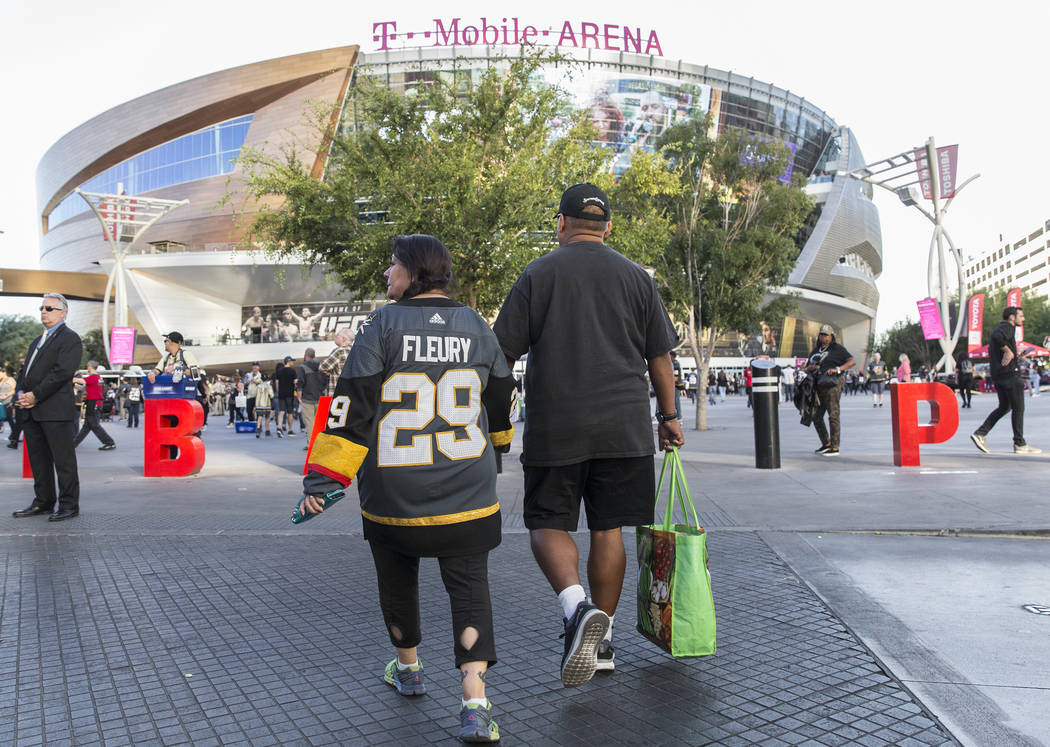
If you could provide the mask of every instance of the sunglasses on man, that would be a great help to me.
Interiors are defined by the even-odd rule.
[[[50,312],[54,311],[63,310],[62,307],[56,307],[44,305],[39,308],[40,310]]]

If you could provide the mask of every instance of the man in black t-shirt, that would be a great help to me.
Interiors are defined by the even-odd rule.
[[[651,524],[655,505],[654,447],[646,375],[647,370],[658,401],[659,439],[662,450],[683,445],[684,439],[676,414],[674,376],[669,352],[679,342],[649,273],[602,243],[611,230],[608,196],[593,184],[571,186],[562,196],[557,222],[558,249],[530,263],[512,288],[493,328],[510,365],[528,352],[525,380],[528,404],[522,459],[525,485],[524,516],[535,558],[558,596],[564,616],[565,647],[561,671],[564,686],[577,686],[589,680],[596,669],[613,670],[612,619],[621,593],[626,563],[621,527]],[[591,536],[588,579],[594,604],[588,601],[579,576],[577,546],[569,533],[577,529],[581,498],[584,503]],[[565,376],[565,372],[592,371],[588,377]]]
[[[809,374],[817,376],[819,406],[813,417],[813,424],[822,442],[816,453],[826,456],[838,456],[840,443],[840,402],[843,386],[842,373],[854,366],[854,359],[847,349],[835,340],[834,331],[831,325],[824,324],[820,327],[817,346],[810,354],[806,370]],[[833,385],[821,386],[821,380],[825,376],[834,381]],[[824,412],[828,414],[828,427],[824,423]]]
[[[1023,436],[1024,386],[1019,371],[1016,345],[1015,328],[1024,324],[1024,313],[1020,307],[1008,306],[1003,311],[1003,320],[992,332],[988,348],[991,377],[995,384],[999,404],[971,436],[973,442],[983,453],[990,453],[986,443],[986,435],[999,420],[1010,411],[1015,453],[1028,455],[1039,454],[1040,450],[1027,445]]]
[[[275,421],[278,438],[282,435],[280,420],[282,411],[285,418],[287,435],[294,435],[293,426],[293,417],[295,413],[295,390],[297,378],[296,371],[290,364],[295,360],[290,356],[286,356],[281,367],[275,372],[276,388]]]

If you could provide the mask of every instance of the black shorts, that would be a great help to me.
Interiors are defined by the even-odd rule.
[[[883,394],[885,382],[883,381],[871,381],[870,383],[872,390],[873,394]]]
[[[524,524],[529,529],[553,529],[577,531],[581,498],[585,506],[588,528],[595,531],[614,529],[624,526],[639,526],[653,523],[655,504],[655,459],[651,456],[608,459],[596,459],[570,465],[548,467],[524,466]]]

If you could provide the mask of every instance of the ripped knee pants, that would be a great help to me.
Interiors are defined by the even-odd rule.
[[[470,661],[487,661],[490,667],[497,662],[487,570],[488,551],[477,554],[438,558],[441,576],[450,601],[453,626],[453,648],[456,668]],[[370,543],[377,574],[381,610],[392,645],[398,648],[414,648],[422,641],[419,598],[419,558],[407,555],[375,542]]]

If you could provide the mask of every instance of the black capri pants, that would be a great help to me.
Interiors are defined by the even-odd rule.
[[[481,553],[438,558],[442,579],[450,599],[453,627],[454,657],[457,668],[468,662],[485,660],[491,666],[497,663],[487,569],[488,551]],[[381,609],[391,643],[397,648],[412,648],[418,646],[422,639],[420,620],[418,578],[420,557],[403,554],[386,545],[370,540],[377,576]],[[473,627],[478,635],[476,642],[468,649],[462,645],[461,636],[467,627]],[[396,625],[402,636],[396,639],[390,629]]]

